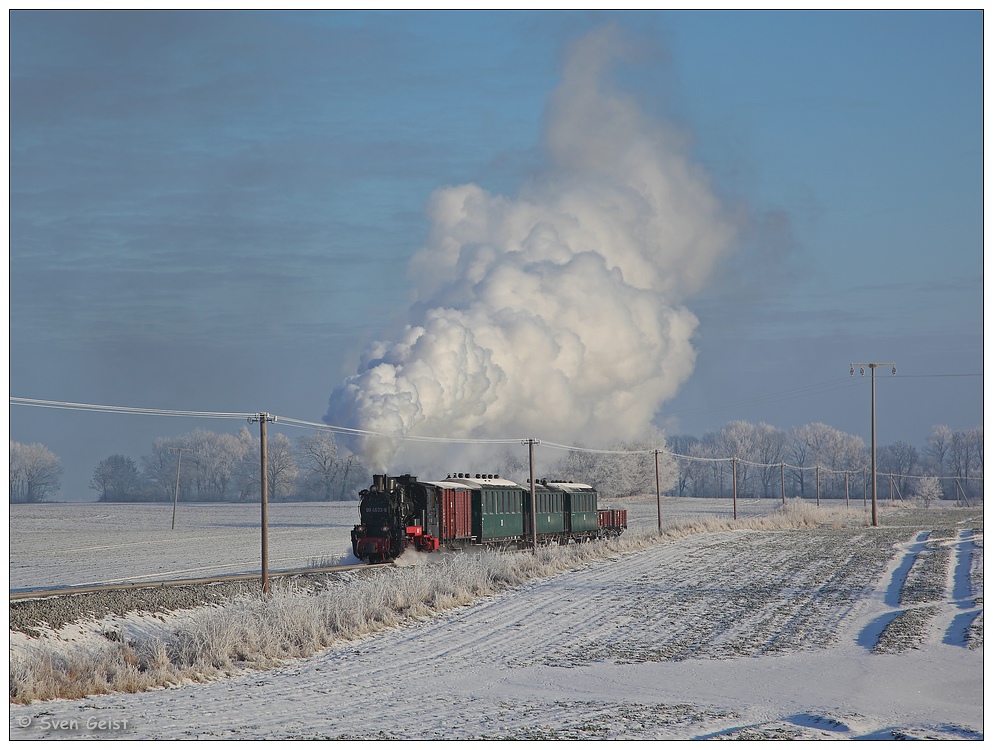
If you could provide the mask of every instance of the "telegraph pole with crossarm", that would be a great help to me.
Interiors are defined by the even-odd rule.
[[[871,447],[872,515],[872,526],[878,526],[877,494],[876,477],[876,430],[875,407],[875,368],[882,366],[892,367],[892,374],[896,375],[896,363],[851,363],[850,375],[854,376],[856,366],[860,368],[860,375],[864,376],[865,368],[870,368],[871,374]]]

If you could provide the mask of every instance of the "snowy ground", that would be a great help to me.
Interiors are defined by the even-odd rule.
[[[174,529],[172,504],[55,503],[10,506],[10,590],[197,577],[227,573],[260,571],[261,553],[260,510],[257,504],[179,504]],[[358,519],[357,502],[334,503],[270,503],[268,512],[270,569],[300,568],[315,560],[338,559],[350,553],[350,531]],[[732,500],[663,498],[664,520],[700,515],[731,517],[734,511]],[[653,497],[610,503],[611,507],[628,507],[631,529],[657,527],[658,503]],[[762,500],[739,500],[738,515],[743,518],[772,512],[781,502],[776,499]],[[833,506],[844,507],[844,501],[831,500]],[[851,502],[852,507],[862,507],[861,499]]]
[[[924,738],[981,739],[983,730],[982,567],[982,511],[883,512],[884,528],[709,532],[696,534],[509,590],[466,607],[415,622],[266,671],[253,671],[214,682],[130,695],[108,695],[11,707],[11,738],[456,739]],[[244,507],[207,509],[199,528],[170,531],[171,509],[160,505],[153,524],[149,508],[113,506],[111,520],[85,516],[109,509],[73,507],[73,518],[37,511],[11,517],[11,587],[121,579],[123,557],[130,577],[155,574],[161,569],[199,572],[210,565],[249,570],[257,547],[258,521]],[[280,553],[288,566],[345,551],[352,516],[320,522],[313,516],[327,507],[302,505],[269,512]],[[656,524],[655,498],[628,504],[633,527]],[[70,574],[44,557],[61,552],[59,541],[76,551],[59,559],[88,561]],[[695,501],[691,509],[730,514],[730,507]],[[129,530],[111,529],[113,518],[127,517]],[[666,517],[681,515],[672,500]],[[23,530],[36,544],[15,538]]]

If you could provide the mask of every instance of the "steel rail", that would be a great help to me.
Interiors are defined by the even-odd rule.
[[[231,574],[208,577],[108,584],[94,584],[57,588],[47,588],[10,591],[9,597],[10,601],[50,598],[86,593],[157,588],[204,584],[233,582],[249,580],[261,580],[261,573],[249,573]],[[313,568],[302,568],[269,572],[269,577],[283,577],[313,573],[336,572],[386,566],[393,566],[391,562],[372,564],[364,563]]]

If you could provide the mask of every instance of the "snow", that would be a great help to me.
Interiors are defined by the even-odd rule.
[[[242,739],[684,739],[720,737],[829,739],[896,738],[982,739],[983,649],[967,647],[966,628],[982,610],[982,511],[969,521],[932,523],[883,510],[883,528],[705,531],[513,588],[466,606],[333,647],[311,657],[202,684],[190,684],[139,694],[120,694],[11,706],[11,738]],[[52,506],[11,509],[11,587],[68,583],[153,575],[162,570],[257,569],[258,509],[250,506],[180,507],[185,526],[170,531],[171,507]],[[273,560],[299,561],[344,553],[355,508],[301,505],[270,507]],[[881,632],[903,612],[923,613],[901,651],[874,653]],[[667,519],[691,510],[730,515],[729,503],[665,501]],[[657,521],[653,498],[627,504],[631,526],[651,527]],[[908,602],[908,586],[927,577],[941,559],[939,591]],[[156,631],[162,620],[134,614],[114,620],[130,633]],[[743,507],[746,513],[772,509],[768,501]],[[68,560],[83,560],[75,575],[66,573]]]

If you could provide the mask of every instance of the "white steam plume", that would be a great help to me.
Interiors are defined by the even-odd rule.
[[[515,198],[493,195],[473,184],[437,190],[430,202],[431,234],[410,264],[420,302],[411,309],[410,323],[394,343],[376,342],[363,358],[358,372],[332,393],[325,422],[396,436],[396,440],[369,440],[363,448],[365,461],[376,471],[384,471],[403,437],[409,434],[455,437],[535,437],[593,445],[637,438],[692,372],[696,356],[691,341],[698,320],[682,303],[704,285],[716,262],[730,251],[735,227],[712,192],[706,175],[688,159],[686,143],[675,131],[648,121],[631,98],[606,88],[601,76],[619,41],[611,28],[583,38],[568,58],[562,82],[550,101],[547,143],[551,166],[547,174],[523,187]]]

